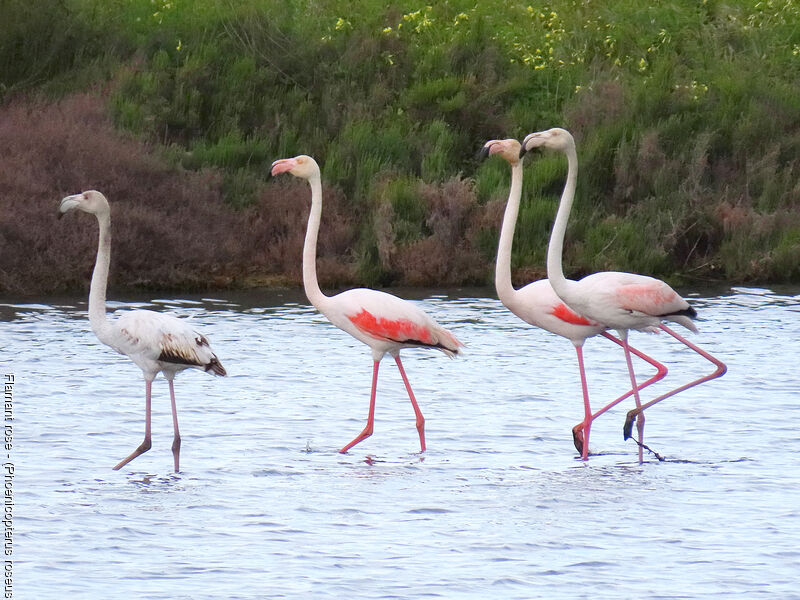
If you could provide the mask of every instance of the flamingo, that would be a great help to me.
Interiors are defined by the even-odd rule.
[[[339,451],[343,453],[373,434],[376,391],[379,365],[386,352],[393,357],[402,378],[415,414],[421,452],[425,452],[424,418],[420,410],[399,356],[400,349],[420,347],[440,350],[451,358],[458,355],[463,344],[451,333],[442,327],[414,304],[387,293],[366,288],[352,289],[333,296],[326,296],[319,287],[316,271],[316,248],[322,208],[322,194],[320,170],[316,161],[307,154],[272,162],[271,172],[273,176],[286,172],[308,181],[311,189],[311,206],[303,250],[303,280],[305,292],[310,302],[333,324],[369,346],[372,351],[373,371],[370,401],[367,423],[362,432]]]
[[[632,391],[627,392],[595,413],[591,412],[582,351],[585,340],[599,334],[621,346],[623,342],[606,332],[606,327],[576,313],[564,304],[555,292],[547,279],[535,281],[518,290],[514,289],[511,280],[511,250],[522,191],[523,167],[520,157],[521,144],[515,139],[489,140],[482,148],[482,156],[499,155],[511,165],[511,184],[499,241],[495,275],[495,285],[498,297],[509,310],[525,322],[570,340],[575,347],[579,367],[585,412],[584,421],[573,428],[573,441],[583,460],[587,459],[590,428],[594,419],[631,395]],[[639,390],[663,378],[667,373],[666,367],[632,347],[631,352],[656,367],[657,373],[639,386]]]
[[[693,332],[698,332],[693,320],[697,314],[695,309],[666,283],[653,277],[623,272],[602,272],[591,274],[577,281],[565,279],[562,266],[563,241],[575,191],[577,176],[577,153],[572,135],[561,127],[528,134],[523,141],[520,157],[533,148],[544,148],[562,152],[567,156],[568,172],[550,239],[547,256],[547,269],[548,277],[556,293],[571,309],[618,332],[623,348],[637,408],[629,411],[623,430],[624,436],[628,440],[634,417],[637,424],[640,463],[642,459],[644,428],[644,410],[661,400],[700,383],[722,376],[728,370],[723,362],[702,350],[665,325],[664,321],[676,322]],[[641,405],[628,343],[628,330],[637,330],[651,332],[664,331],[715,365],[714,372],[655,399],[645,405]]]
[[[99,340],[121,354],[128,356],[142,371],[145,381],[146,403],[144,441],[129,455],[112,468],[116,471],[151,448],[151,385],[157,374],[162,372],[169,385],[174,432],[172,448],[175,472],[179,472],[181,439],[179,431],[173,379],[178,372],[188,368],[200,369],[223,377],[226,372],[205,336],[195,330],[184,321],[170,315],[146,310],[138,310],[127,312],[114,321],[108,321],[106,313],[106,293],[110,262],[111,230],[109,202],[103,194],[93,189],[63,198],[60,205],[59,218],[71,210],[79,210],[96,216],[99,226],[98,250],[90,286],[88,311],[91,328]]]

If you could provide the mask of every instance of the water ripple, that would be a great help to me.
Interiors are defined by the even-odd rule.
[[[737,288],[690,294],[703,319],[693,340],[719,355],[729,366],[726,377],[673,398],[647,411],[647,443],[666,458],[637,464],[634,444],[622,440],[622,423],[630,402],[597,420],[592,428],[592,458],[586,463],[576,459],[570,430],[582,417],[581,393],[571,344],[519,322],[486,290],[404,292],[470,345],[465,359],[450,361],[434,353],[408,352],[403,361],[426,419],[428,451],[419,455],[414,416],[400,378],[389,360],[380,369],[374,435],[343,456],[337,450],[363,428],[368,408],[372,358],[366,348],[328,323],[298,292],[223,294],[219,297],[135,298],[109,303],[115,314],[134,307],[171,311],[202,327],[230,372],[228,379],[213,379],[195,371],[180,374],[175,382],[183,438],[181,474],[171,473],[172,426],[167,385],[161,378],[153,384],[153,448],[119,473],[110,468],[142,440],[144,403],[141,375],[133,364],[99,344],[88,327],[85,298],[0,303],[0,329],[4,372],[14,372],[15,585],[20,597],[191,599],[227,598],[621,598],[796,598],[800,520],[794,492],[800,485],[796,464],[797,380],[792,349],[800,331],[797,289]],[[633,344],[670,366],[668,379],[647,389],[648,398],[707,372],[709,366],[667,336],[632,335]],[[585,346],[590,391],[596,405],[627,390],[622,354],[593,338]]]

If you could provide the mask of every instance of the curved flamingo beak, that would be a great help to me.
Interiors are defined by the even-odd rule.
[[[273,162],[271,168],[270,172],[272,176],[291,171],[293,169],[297,166],[295,159],[280,159]]]
[[[502,149],[500,145],[501,140],[491,140],[486,142],[479,152],[477,157],[482,160],[493,154],[500,152]]]
[[[522,158],[528,151],[532,150],[541,146],[544,142],[539,133],[531,133],[526,136],[522,142],[519,157]]]
[[[519,155],[521,159],[528,151],[542,147],[551,136],[550,131],[545,131],[541,132],[529,133],[523,140]]]
[[[81,194],[76,194],[62,198],[57,218],[60,219],[69,211],[77,207],[79,203],[78,199],[80,198]]]

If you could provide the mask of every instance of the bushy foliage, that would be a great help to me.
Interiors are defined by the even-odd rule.
[[[101,84],[116,126],[134,135],[182,178],[214,176],[218,199],[241,212],[262,202],[266,169],[272,159],[302,153],[314,155],[322,165],[326,188],[342,210],[331,217],[342,224],[338,281],[346,282],[348,274],[370,284],[489,281],[497,236],[499,205],[507,192],[508,167],[497,160],[478,165],[473,155],[488,138],[516,136],[557,125],[569,128],[577,138],[580,163],[578,195],[567,241],[565,264],[574,276],[600,269],[628,269],[676,279],[796,281],[800,211],[800,28],[800,3],[796,0],[722,0],[655,2],[575,0],[420,3],[409,1],[388,5],[372,0],[259,0],[242,4],[216,0],[135,2],[99,0],[45,1],[52,10],[12,0],[0,9],[13,16],[0,41],[0,91],[7,101],[23,92],[67,93],[91,81]],[[545,156],[528,160],[513,261],[517,273],[540,272],[546,241],[565,171],[563,157]],[[470,210],[443,211],[459,223],[459,242],[434,227],[443,205],[431,199],[448,193],[470,200]],[[474,264],[456,264],[444,254],[448,243]]]
[[[223,201],[224,177],[217,168],[189,171],[164,164],[150,148],[116,133],[98,95],[80,94],[54,104],[14,102],[5,106],[0,131],[4,152],[0,167],[1,213],[0,226],[0,293],[27,294],[87,289],[97,247],[97,222],[87,215],[70,214],[56,221],[61,197],[88,189],[98,189],[107,196],[112,208],[112,260],[110,284],[113,289],[156,288],[204,289],[232,285],[299,283],[304,226],[309,207],[308,185],[258,185],[254,193],[256,200],[247,210],[234,211]],[[344,212],[340,194],[327,194],[325,226],[320,236],[319,252],[321,263],[331,266],[319,274],[324,285],[337,285],[353,279],[354,258],[346,253],[353,243],[352,226]]]

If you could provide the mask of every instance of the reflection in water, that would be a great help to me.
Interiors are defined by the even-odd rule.
[[[153,387],[153,448],[119,473],[111,471],[120,450],[141,441],[142,385],[137,368],[96,341],[88,326],[85,297],[0,303],[1,369],[15,374],[14,406],[15,584],[21,598],[352,598],[441,596],[445,598],[706,597],[796,597],[800,516],[794,497],[800,481],[796,467],[797,378],[792,349],[800,331],[796,290],[737,289],[692,297],[703,319],[694,340],[729,364],[727,376],[660,403],[647,413],[647,443],[666,458],[637,465],[635,445],[621,438],[627,404],[599,418],[593,428],[593,455],[587,463],[575,459],[570,430],[583,414],[571,345],[519,322],[485,290],[406,293],[468,345],[465,357],[450,362],[413,350],[404,361],[426,419],[428,452],[415,455],[414,417],[398,373],[382,369],[374,436],[345,456],[336,450],[363,426],[372,367],[364,368],[366,348],[322,319],[298,291],[206,295],[184,299],[132,297],[109,304],[115,312],[135,308],[168,310],[195,323],[207,332],[231,377],[214,382],[201,373],[185,372],[177,393],[183,439],[182,473],[171,474],[171,418],[166,382],[158,378]],[[669,376],[647,393],[654,396],[704,373],[708,366],[668,336],[633,334],[633,343],[669,366]],[[598,403],[625,390],[626,373],[621,353],[601,340],[589,340],[585,349],[591,393]]]

